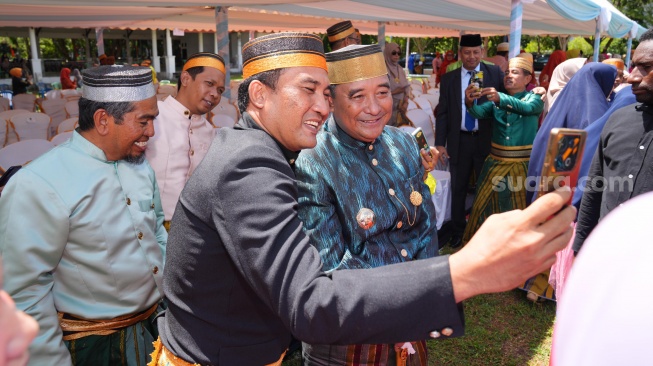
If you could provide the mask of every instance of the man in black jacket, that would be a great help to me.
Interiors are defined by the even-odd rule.
[[[299,150],[316,146],[316,136],[329,113],[329,82],[321,37],[300,33],[275,33],[252,40],[243,47],[244,80],[239,89],[239,106],[243,116],[233,129],[220,129],[205,158],[192,175],[182,193],[173,217],[167,246],[164,290],[170,308],[158,321],[161,337],[154,355],[154,364],[165,365],[168,359],[211,365],[279,365],[292,335],[306,342],[320,344],[394,343],[406,340],[458,336],[463,334],[462,300],[481,293],[505,291],[554,263],[556,251],[562,249],[571,236],[569,225],[575,213],[573,208],[566,208],[549,220],[571,195],[568,189],[549,195],[524,211],[492,216],[465,248],[456,254],[363,270],[345,270],[324,274],[318,251],[309,243],[297,214],[298,207],[294,163]]]
[[[464,99],[464,92],[473,76],[482,72],[483,87],[493,87],[500,91],[505,91],[503,84],[503,73],[499,67],[482,63],[483,51],[482,39],[479,34],[462,35],[460,42],[459,58],[462,62],[462,67],[449,72],[442,76],[440,87],[440,97],[436,119],[436,147],[440,153],[440,159],[444,162],[448,158],[452,181],[451,217],[453,234],[450,242],[452,247],[457,247],[461,244],[462,236],[466,228],[465,209],[467,190],[473,169],[478,179],[485,160],[490,150],[493,122],[493,118],[477,120],[467,114]],[[488,100],[485,96],[476,101],[480,105]]]

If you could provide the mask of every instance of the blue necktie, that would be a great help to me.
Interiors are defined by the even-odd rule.
[[[474,130],[475,126],[475,118],[467,112],[466,107],[465,109],[465,129],[470,132]],[[475,72],[473,71],[468,71],[468,75],[470,75],[469,83],[470,81],[470,84],[473,78],[474,78]]]

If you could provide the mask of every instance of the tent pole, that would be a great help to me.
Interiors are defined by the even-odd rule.
[[[600,18],[601,16],[599,15],[596,20],[596,26],[594,44],[593,62],[598,62],[599,58],[600,38],[600,32],[601,34],[600,27]]]
[[[629,34],[628,36],[627,45],[627,50],[625,63],[626,68],[626,72],[630,70],[631,59],[632,45],[632,41],[633,37]]]
[[[157,30],[152,28],[151,32],[152,42],[152,53],[151,58],[153,65],[154,68],[157,73],[160,73],[161,69],[160,64],[160,59],[158,55],[157,34]]]
[[[516,57],[520,53],[521,35],[522,24],[523,6],[521,0],[511,0],[511,8],[510,27],[509,50],[509,58]]]
[[[204,33],[200,32],[198,34],[198,52],[203,52],[203,34]]]
[[[166,73],[168,79],[173,79],[175,71],[175,57],[172,51],[172,42],[171,38],[170,29],[165,29],[166,41]]]
[[[39,58],[37,49],[38,45],[36,39],[36,33],[34,28],[30,26],[29,31],[30,44],[31,54],[32,72],[34,80],[37,82],[41,81],[43,74],[42,72],[41,61]]]
[[[385,24],[386,23],[378,21],[378,31],[377,42],[381,48],[383,50],[384,50],[385,44]]]
[[[230,56],[230,50],[228,26],[228,7],[224,6],[216,6],[215,10],[216,30],[217,52],[223,59],[225,63],[225,67],[226,71],[225,76],[225,91],[222,96],[231,99],[230,80],[230,71],[231,67]]]
[[[410,37],[407,37],[406,49],[405,66],[406,74],[410,74],[409,64],[410,50]]]

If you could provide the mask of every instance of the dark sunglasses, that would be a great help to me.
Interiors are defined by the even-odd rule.
[[[400,52],[394,51],[390,53],[392,54],[390,55],[400,55]]]

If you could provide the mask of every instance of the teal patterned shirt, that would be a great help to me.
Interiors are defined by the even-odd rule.
[[[381,135],[371,144],[353,139],[337,126],[334,119],[330,117],[324,130],[318,134],[316,148],[300,152],[295,169],[299,194],[299,216],[312,243],[318,250],[324,263],[323,270],[370,268],[417,259],[433,257],[438,254],[438,247],[435,210],[428,187],[422,180],[424,172],[415,139],[410,135],[396,128],[387,126]],[[356,215],[363,207],[373,211],[376,219],[375,224],[366,231],[357,224]],[[409,196],[413,190],[421,194],[423,201],[419,206],[412,205]]]

